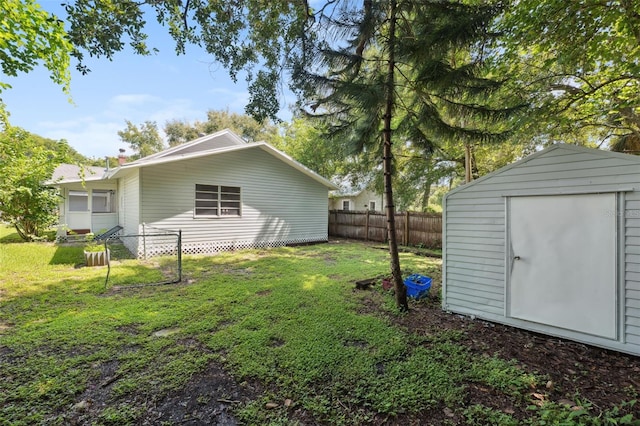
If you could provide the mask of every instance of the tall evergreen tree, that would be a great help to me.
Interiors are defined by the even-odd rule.
[[[400,0],[380,1],[366,0],[361,4],[346,0],[329,4],[317,14],[304,51],[313,53],[314,62],[303,56],[306,62],[298,67],[294,75],[301,93],[311,101],[304,106],[310,114],[324,118],[330,125],[330,136],[337,140],[350,142],[355,151],[365,155],[377,154],[382,163],[391,271],[394,281],[397,307],[402,310],[408,309],[405,287],[402,280],[395,229],[395,212],[393,191],[394,159],[394,142],[411,143],[426,154],[432,153],[445,142],[454,140],[468,144],[496,139],[501,134],[492,129],[490,124],[513,113],[517,108],[493,108],[487,101],[500,87],[501,83],[482,77],[483,47],[488,35],[486,29],[499,10],[498,5],[485,2],[460,2],[441,0]]]

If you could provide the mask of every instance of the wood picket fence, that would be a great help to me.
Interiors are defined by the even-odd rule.
[[[370,241],[387,242],[386,216],[383,212],[363,211],[329,210],[329,237],[335,237],[356,239]],[[442,248],[442,214],[411,212],[397,212],[395,216],[396,233],[399,243],[406,246],[421,246],[431,248]]]

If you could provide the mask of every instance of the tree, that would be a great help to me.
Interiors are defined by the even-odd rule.
[[[42,139],[22,129],[8,126],[0,135],[0,212],[3,220],[8,221],[16,230],[23,240],[34,240],[41,236],[43,230],[55,223],[56,217],[56,210],[59,198],[56,190],[43,184],[51,178],[55,167],[66,158],[68,146],[64,143],[59,143],[55,150],[48,148],[42,144]]]
[[[190,123],[180,120],[170,120],[165,123],[164,131],[167,136],[169,146],[175,146],[192,140],[204,135],[216,132],[227,128],[239,135],[245,140],[249,142],[253,142],[261,140],[270,141],[275,137],[277,130],[268,120],[260,123],[248,115],[235,113],[231,113],[227,110],[209,110],[207,113],[207,122],[197,121]]]
[[[535,108],[519,128],[530,131],[528,137],[542,144],[560,140],[571,142],[601,144],[609,139],[612,143],[640,135],[640,3],[626,0],[606,1],[587,0],[571,2],[559,0],[523,0],[513,2],[497,28],[506,35],[498,49],[505,54],[496,57],[500,66],[497,72],[513,75],[519,84],[513,88],[527,96],[529,103]]]
[[[164,148],[164,144],[157,127],[157,123],[150,121],[146,121],[138,127],[128,120],[126,120],[127,128],[117,132],[122,141],[128,143],[131,149],[136,153],[135,157],[142,158],[160,151]]]
[[[134,51],[140,54],[148,54],[156,49],[147,45],[146,21],[149,16],[167,28],[176,43],[175,49],[178,54],[186,53],[187,45],[193,44],[201,46],[229,71],[234,82],[241,70],[246,73],[250,97],[245,111],[259,122],[270,118],[275,119],[280,106],[277,96],[284,64],[298,43],[302,35],[309,11],[307,3],[284,0],[263,1],[259,0],[213,1],[206,0],[144,1],[122,0],[76,0],[64,2],[69,24],[68,36],[74,47],[73,56],[79,61],[77,68],[84,72],[89,71],[83,63],[84,54],[112,59],[115,53],[123,49],[127,42]]]
[[[423,154],[432,154],[445,141],[457,140],[467,144],[491,140],[500,134],[492,131],[490,123],[514,112],[516,108],[494,107],[481,99],[490,98],[500,87],[499,82],[482,77],[483,41],[488,37],[486,30],[499,9],[495,5],[432,1],[391,0],[387,2],[365,1],[361,7],[348,1],[330,3],[316,15],[314,31],[309,38],[307,51],[316,54],[315,69],[304,68],[310,61],[300,64],[295,75],[300,93],[312,99],[307,105],[309,113],[324,118],[329,123],[331,136],[336,140],[349,141],[360,157],[381,158],[384,187],[391,270],[394,282],[397,306],[402,310],[408,309],[405,289],[402,279],[395,230],[395,211],[393,191],[393,177],[397,171],[397,161],[393,157],[398,150],[392,148],[394,141],[412,145]]]
[[[68,39],[62,22],[42,9],[34,0],[3,0],[0,4],[0,34],[0,65],[4,76],[16,76],[20,73],[28,73],[41,63],[49,70],[51,79],[56,83],[60,85],[65,93],[69,93],[70,73],[69,69],[72,46]],[[7,123],[6,109],[0,98],[0,126]],[[0,81],[0,93],[11,86],[6,82]]]
[[[353,161],[345,150],[344,144],[337,144],[325,137],[326,129],[304,117],[295,117],[291,123],[282,123],[280,133],[270,142],[277,148],[283,151],[299,162],[323,176],[337,181],[346,176],[351,170],[350,166]]]

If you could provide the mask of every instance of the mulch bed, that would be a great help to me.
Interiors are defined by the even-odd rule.
[[[595,410],[605,410],[637,398],[640,393],[640,357],[625,354],[566,340],[442,311],[438,300],[410,302],[410,312],[405,315],[389,317],[394,323],[418,335],[432,335],[447,330],[461,331],[464,336],[458,343],[466,346],[473,354],[499,357],[506,360],[515,360],[526,372],[533,372],[545,380],[529,393],[529,404],[539,404],[544,401],[551,401],[576,407],[587,400]],[[512,402],[493,390],[470,384],[469,400],[464,405],[481,404],[521,418],[527,415],[524,404],[519,407],[512,406]],[[640,407],[636,405],[634,409],[640,412]],[[575,400],[577,394],[581,400]]]

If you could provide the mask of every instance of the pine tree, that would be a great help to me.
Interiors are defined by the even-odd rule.
[[[390,260],[397,305],[400,310],[408,310],[406,293],[401,274],[395,225],[395,213],[393,191],[394,159],[394,142],[411,143],[428,156],[446,142],[455,141],[466,144],[489,141],[500,134],[492,129],[491,124],[513,113],[517,108],[492,108],[487,102],[500,87],[500,83],[482,76],[482,63],[488,27],[500,9],[495,4],[430,0],[399,0],[379,1],[365,0],[361,6],[351,1],[331,3],[318,13],[306,46],[304,60],[294,74],[301,94],[313,100],[305,106],[309,113],[330,123],[330,136],[340,143],[349,143],[360,157],[376,155],[382,162]]]

